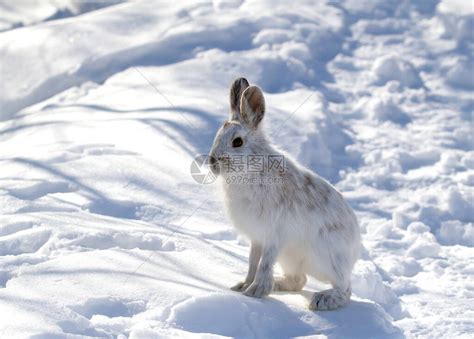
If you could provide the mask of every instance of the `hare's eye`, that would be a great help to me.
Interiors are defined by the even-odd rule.
[[[243,145],[243,141],[241,137],[239,137],[235,138],[232,142],[232,147],[237,148],[242,146]]]

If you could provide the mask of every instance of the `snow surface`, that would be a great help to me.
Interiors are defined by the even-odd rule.
[[[367,0],[321,1],[289,6],[285,3],[246,1],[228,2],[106,2],[92,3],[79,1],[7,2],[0,3],[0,146],[0,336],[42,338],[91,336],[144,338],[177,336],[279,337],[318,335],[330,337],[430,337],[471,337],[474,331],[474,246],[473,55],[474,9],[469,1],[422,0],[404,1]],[[328,287],[312,279],[301,293],[275,293],[260,301],[228,290],[245,275],[249,244],[234,232],[223,210],[217,183],[200,186],[189,174],[192,158],[209,150],[215,132],[228,114],[228,86],[236,76],[244,76],[264,89],[268,108],[264,127],[274,141],[306,165],[330,180],[344,193],[359,217],[365,250],[353,273],[353,299],[345,308],[328,312],[311,312],[306,308],[312,291]]]

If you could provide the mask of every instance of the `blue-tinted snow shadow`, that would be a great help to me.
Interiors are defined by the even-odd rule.
[[[193,158],[200,154],[208,154],[212,144],[215,134],[220,126],[227,118],[227,112],[222,114],[222,116],[212,114],[204,110],[186,106],[152,107],[147,108],[122,110],[102,105],[94,104],[84,104],[62,105],[52,104],[43,108],[43,110],[62,108],[78,108],[109,113],[119,113],[123,115],[118,117],[115,114],[111,121],[126,120],[137,121],[150,127],[160,134],[165,135],[171,139],[184,151]],[[175,112],[181,115],[176,121],[154,116],[147,117],[146,115],[138,118],[130,118],[126,117],[127,113],[144,113],[149,114],[158,113],[164,111],[171,112]],[[0,131],[0,135],[6,133],[10,133],[23,127],[19,126],[16,129],[10,128],[4,131]],[[189,121],[194,119],[205,125],[197,127]]]
[[[244,18],[232,24],[221,27],[213,26],[204,31],[188,32],[173,34],[158,41],[154,41],[116,51],[112,51],[98,58],[91,57],[84,60],[74,72],[68,72],[50,77],[39,83],[30,93],[19,99],[3,102],[0,117],[0,121],[14,118],[16,114],[24,108],[53,96],[69,88],[80,85],[88,81],[102,84],[110,77],[129,68],[147,66],[164,66],[192,59],[201,51],[220,50],[227,54],[223,63],[228,63],[238,67],[235,71],[236,76],[246,75],[250,70],[245,66],[245,62],[241,64],[233,64],[236,58],[245,59],[245,55],[234,54],[241,51],[255,49],[254,38],[256,34],[262,30],[261,21]],[[306,43],[310,49],[311,57],[305,61],[306,72],[295,72],[294,67],[290,65],[289,61],[281,57],[260,59],[252,57],[251,61],[257,63],[258,74],[254,74],[254,80],[267,92],[273,93],[286,91],[302,84],[311,88],[321,90],[330,101],[340,102],[345,99],[337,91],[324,84],[334,82],[333,74],[327,70],[327,63],[339,53],[344,40],[341,35],[330,30],[325,30],[312,35],[310,31],[304,33]],[[296,23],[308,21],[304,17],[292,16],[288,15],[285,19]],[[270,19],[265,25],[271,25]],[[182,20],[187,21],[185,14]],[[147,14],[142,14],[145,19]],[[103,26],[96,29],[102,30]]]
[[[228,293],[224,294],[215,294],[189,299],[173,307],[167,320],[171,326],[195,333],[209,333],[240,338],[248,337],[267,338],[283,338],[312,335],[324,335],[330,338],[400,338],[405,337],[400,329],[392,325],[392,320],[383,310],[380,306],[369,302],[351,301],[347,306],[334,311],[313,312],[306,309],[291,308],[283,302],[271,297],[260,299],[249,298],[238,293]]]
[[[162,66],[182,61],[194,57],[198,50],[204,50],[217,48],[227,52],[248,49],[252,48],[252,33],[255,29],[255,23],[244,19],[232,27],[216,28],[210,32],[198,32],[172,35],[159,41],[151,42],[110,53],[98,58],[85,59],[75,72],[69,72],[57,75],[46,79],[31,92],[20,100],[8,101],[3,103],[0,115],[0,121],[14,118],[17,112],[26,107],[46,99],[71,87],[78,86],[85,82],[90,81],[103,84],[110,76],[132,67],[143,66]],[[99,31],[104,27],[97,27]]]
[[[10,160],[28,167],[29,168],[39,170],[52,175],[55,179],[59,179],[66,182],[72,186],[77,188],[86,196],[91,200],[89,204],[84,206],[89,212],[107,216],[129,219],[139,219],[137,212],[142,204],[132,201],[112,199],[102,192],[90,185],[86,184],[78,178],[72,175],[66,173],[50,164],[30,159],[18,157]],[[173,192],[167,191],[151,182],[142,182],[135,178],[134,184],[142,183],[144,190],[151,190],[156,194],[168,199],[182,203],[186,200]],[[31,192],[32,198],[37,192]]]
[[[318,312],[317,315],[321,320],[327,323],[329,327],[325,329],[320,333],[332,338],[403,338],[405,337],[401,329],[393,325],[392,320],[379,305],[373,303],[351,300],[347,306],[334,311],[326,311]]]

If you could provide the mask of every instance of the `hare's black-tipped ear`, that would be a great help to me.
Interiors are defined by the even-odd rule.
[[[246,88],[242,94],[240,105],[240,111],[242,119],[248,127],[252,129],[256,129],[262,120],[264,116],[265,110],[265,102],[264,97],[262,91],[257,86],[251,86]]]
[[[240,101],[242,94],[243,93],[245,89],[249,87],[249,82],[244,78],[237,78],[233,83],[231,86],[230,93],[230,106],[231,110],[230,114],[231,114],[230,120],[241,120],[239,119],[240,111]]]

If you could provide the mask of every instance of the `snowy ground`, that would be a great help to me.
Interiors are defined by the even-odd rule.
[[[77,1],[35,1],[0,2],[0,337],[41,337],[88,336],[137,338],[183,336],[289,337],[319,334],[330,337],[471,337],[474,332],[474,226],[473,204],[474,180],[473,120],[474,97],[473,52],[474,8],[468,0],[395,1],[375,0],[320,1],[299,6],[261,2],[167,3],[146,1],[93,3]],[[239,75],[264,88],[268,108],[265,127],[273,141],[336,185],[347,197],[359,217],[365,250],[353,273],[353,299],[347,307],[331,312],[311,312],[306,308],[310,292],[326,287],[312,280],[302,293],[276,293],[263,300],[250,299],[227,289],[245,275],[248,246],[232,229],[223,210],[217,184],[198,185],[189,174],[192,159],[210,149],[215,131],[227,117],[229,83]]]

